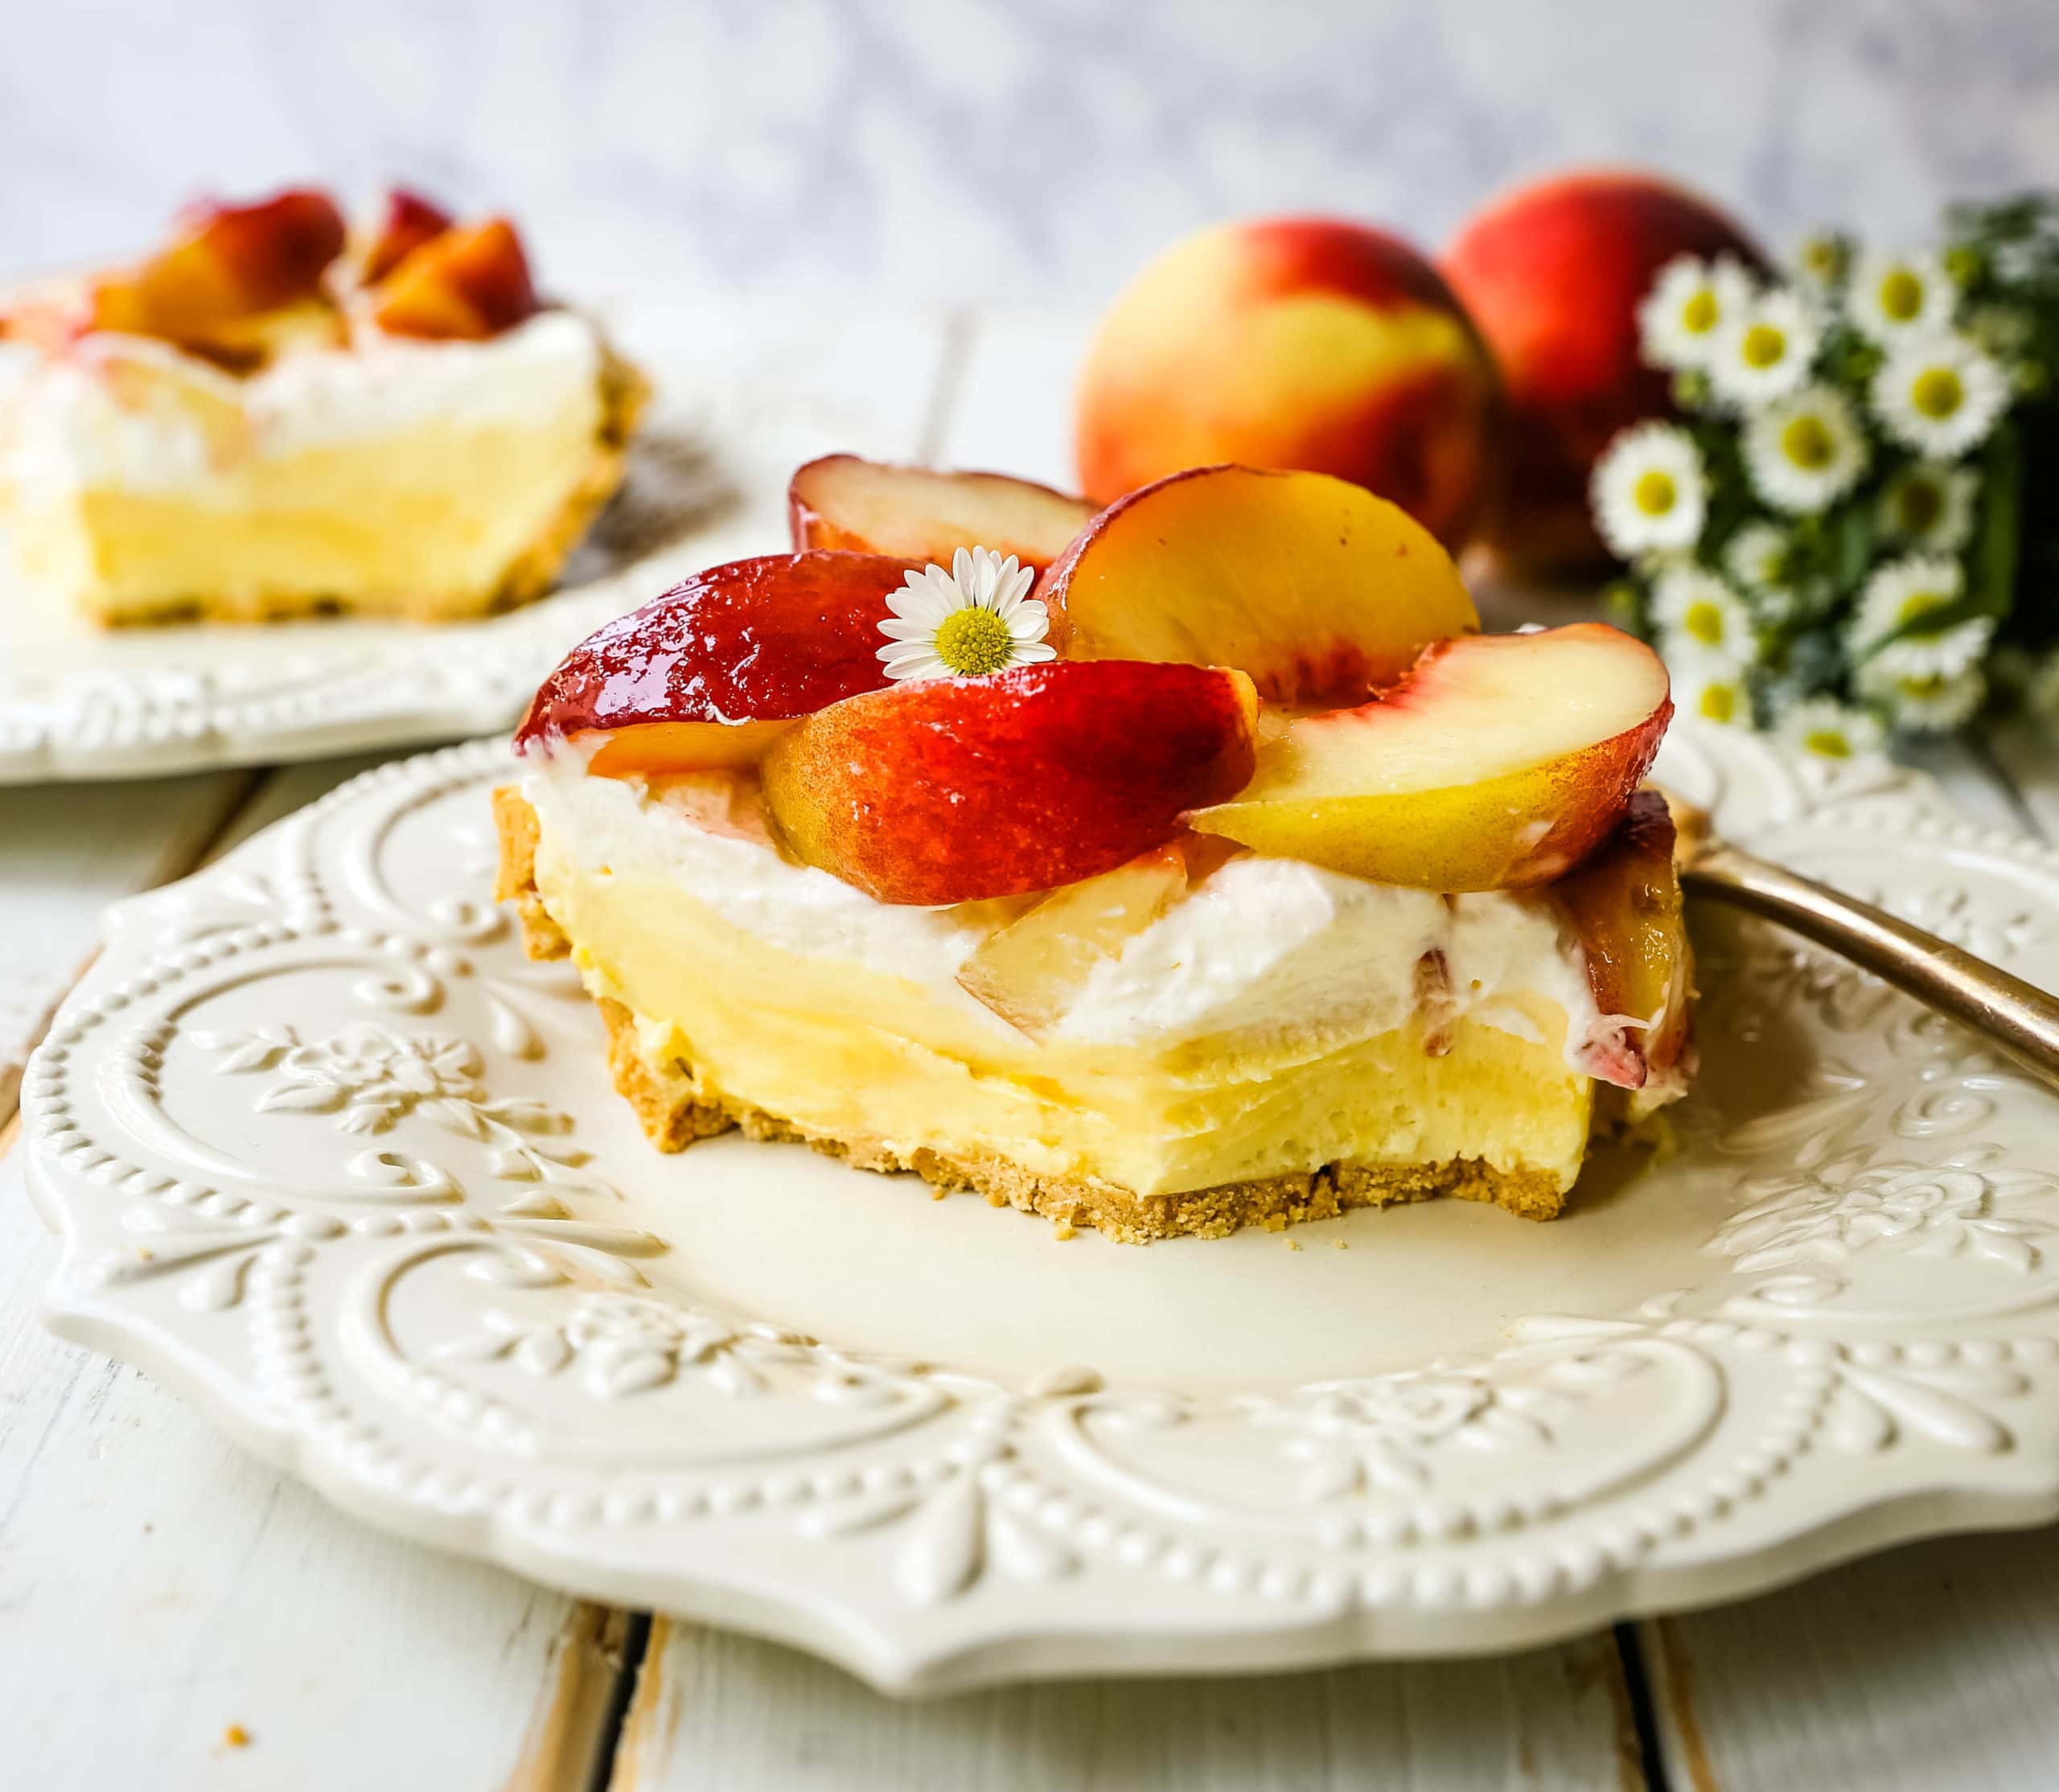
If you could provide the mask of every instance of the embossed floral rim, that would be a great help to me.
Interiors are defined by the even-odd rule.
[[[240,1439],[375,1524],[594,1597],[737,1625],[816,1650],[897,1691],[1071,1672],[1211,1671],[1521,1647],[1626,1614],[1732,1597],[1905,1537],[2059,1515],[2059,1198],[2049,1097],[1864,978],[1765,934],[1712,933],[1710,1024],[1759,1049],[1751,1029],[1778,1011],[1810,1043],[1777,1109],[1688,1133],[1680,1173],[1720,1178],[1727,1204],[1700,1256],[1707,1274],[1612,1318],[1527,1318],[1494,1350],[1389,1373],[1221,1391],[1129,1387],[1079,1367],[1024,1384],[841,1348],[744,1313],[683,1306],[651,1279],[668,1243],[614,1218],[615,1186],[648,1161],[596,1141],[604,1090],[591,1012],[561,968],[523,960],[502,914],[475,897],[487,847],[484,798],[503,750],[483,742],[371,772],[184,884],[124,906],[105,956],[61,1010],[23,1084],[32,1186],[68,1243],[49,1301],[56,1328],[178,1382]],[[1760,742],[1687,730],[1670,748],[1664,773],[1745,836],[1866,887],[2021,970],[2050,977],[2059,951],[2059,865],[2045,849],[1959,820],[1924,782],[1878,765],[1790,764]]]

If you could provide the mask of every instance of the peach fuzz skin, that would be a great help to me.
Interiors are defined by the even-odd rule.
[[[1765,265],[1761,252],[1730,220],[1691,192],[1642,175],[1602,170],[1572,172],[1523,187],[1483,208],[1459,232],[1441,260],[1443,272],[1490,344],[1505,380],[1509,407],[1506,480],[1487,538],[1511,567],[1576,566],[1604,558],[1588,512],[1588,482],[1593,463],[1613,434],[1641,419],[1671,413],[1669,376],[1642,361],[1636,313],[1662,266],[1678,256],[1731,254],[1754,268]]]
[[[1101,503],[1179,470],[1220,462],[1325,472],[1362,485],[1400,505],[1451,549],[1464,543],[1491,494],[1502,415],[1498,377],[1478,332],[1434,267],[1397,238],[1338,220],[1287,217],[1217,227],[1175,245],[1145,268],[1114,302],[1090,350],[1076,399],[1076,449],[1081,486]]]
[[[1177,472],[1123,498],[1093,520],[1054,565],[1038,590],[1051,612],[1053,639],[1067,659],[1171,661],[1238,667],[1268,703],[1350,705],[1401,677],[1432,642],[1477,630],[1478,615],[1451,558],[1431,534],[1398,507],[1353,483],[1320,474],[1227,465]]]
[[[1052,662],[974,678],[914,680],[844,700],[800,721],[775,742],[761,768],[766,802],[799,857],[885,902],[937,906],[1046,890],[1108,871],[1178,835],[1182,810],[1233,796],[1252,775],[1257,700],[1250,680],[1236,670],[1119,661]]]
[[[1655,754],[1673,712],[1664,666],[1646,645],[1607,626],[1588,623],[1530,635],[1458,637],[1428,649],[1406,680],[1360,707],[1275,718],[1262,740],[1252,782],[1227,802],[1189,814],[1188,824],[1270,856],[1299,858],[1350,875],[1450,894],[1546,884],[1580,863],[1613,833]]]
[[[956,549],[982,547],[1042,572],[1095,514],[1093,505],[1038,483],[989,472],[939,471],[868,460],[842,453],[812,460],[796,471],[788,487],[789,537],[796,550],[815,549],[894,555],[949,567]]]

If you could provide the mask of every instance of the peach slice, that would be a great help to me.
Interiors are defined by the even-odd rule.
[[[1101,874],[1055,889],[1022,915],[990,935],[960,967],[956,980],[977,1000],[1032,1038],[1042,1038],[1070,1009],[1097,965],[1116,956],[1234,849],[1228,841],[1187,833]]]
[[[1579,863],[1611,832],[1654,754],[1672,712],[1665,667],[1646,646],[1606,625],[1588,623],[1522,635],[1461,637],[1430,648],[1403,683],[1362,706],[1285,718],[1261,747],[1253,782],[1231,801],[1190,815],[1192,827],[1236,840],[1261,853],[1297,858],[1375,881],[1453,893],[1548,882]]]
[[[106,277],[95,284],[91,299],[92,327],[155,336],[180,342],[206,338],[220,324],[314,298],[320,291],[323,274],[344,249],[345,228],[342,215],[326,193],[295,189],[246,206],[200,203],[182,212],[175,242],[129,273]]]
[[[1600,1034],[1584,1043],[1580,1053],[1591,1075],[1632,1090],[1678,1065],[1688,1046],[1692,958],[1685,925],[1682,894],[1674,865],[1675,824],[1664,798],[1655,791],[1634,792],[1615,832],[1592,857],[1553,885],[1551,894],[1568,918],[1581,943],[1588,982],[1604,1021]]]
[[[607,775],[647,775],[752,765],[792,719],[887,682],[877,656],[888,594],[900,587],[910,562],[883,557],[814,551],[732,561],[701,572],[631,614],[606,624],[574,649],[540,686],[516,739],[520,751],[552,738],[600,741],[588,769]]]
[[[766,802],[798,856],[887,903],[942,905],[1040,891],[1101,874],[1177,836],[1182,811],[1224,799],[1243,786],[1252,768],[1256,701],[1249,679],[1233,670],[1129,662],[1052,663],[1022,666],[984,677],[910,681],[838,702],[798,723],[774,743],[762,767]]]
[[[842,453],[811,461],[795,471],[788,493],[791,536],[795,549],[822,548],[890,554],[948,566],[956,549],[982,546],[1042,571],[1055,560],[1094,514],[1093,506],[1039,483],[993,473],[942,471],[871,461]]]
[[[526,320],[540,308],[520,236],[506,219],[493,218],[475,225],[445,231],[409,254],[376,290],[372,316],[379,327],[389,334],[434,339],[485,340]]]
[[[451,228],[456,220],[439,206],[407,188],[396,187],[388,192],[378,223],[373,228],[358,277],[361,285],[372,286],[384,279],[417,249]]]
[[[1053,609],[1054,639],[1067,659],[1127,659],[1234,666],[1248,673],[1266,701],[1286,704],[1353,704],[1403,674],[1429,643],[1478,629],[1477,614],[1449,555],[1430,533],[1397,507],[1350,483],[1321,474],[1268,471],[1231,465],[1180,472],[1128,495],[1095,519],[1051,569],[1038,592]]]

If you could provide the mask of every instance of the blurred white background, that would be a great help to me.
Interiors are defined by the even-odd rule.
[[[1923,237],[1942,198],[2059,179],[2059,6],[2049,0],[142,0],[121,6],[5,0],[9,51],[0,68],[0,261],[14,270],[133,252],[156,234],[171,206],[200,191],[244,193],[311,177],[360,199],[389,175],[519,218],[547,278],[594,289],[679,287],[915,300],[1098,304],[1149,252],[1191,226],[1228,214],[1321,208],[1391,224],[1433,245],[1481,199],[1514,176],[1572,161],[1625,159],[1675,171],[1730,203],[1773,245],[1826,219],[1901,240]]]

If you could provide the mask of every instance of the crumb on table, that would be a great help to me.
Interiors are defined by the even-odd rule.
[[[223,1741],[227,1746],[235,1749],[241,1749],[248,1746],[252,1740],[246,1728],[239,1723],[232,1723],[227,1726],[224,1732]]]

